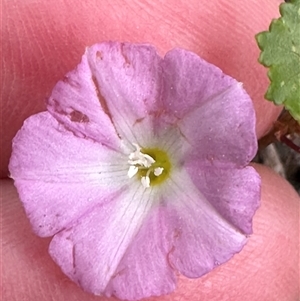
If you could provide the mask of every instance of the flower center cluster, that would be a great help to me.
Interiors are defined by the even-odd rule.
[[[162,183],[168,176],[170,172],[171,166],[167,153],[161,150],[156,148],[148,149],[142,149],[135,143],[136,150],[130,154],[128,162],[130,166],[128,172],[129,179],[135,176],[139,178],[143,186],[146,188]]]

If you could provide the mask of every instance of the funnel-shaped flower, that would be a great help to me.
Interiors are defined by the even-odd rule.
[[[61,81],[57,83],[48,101],[48,111],[29,117],[15,137],[10,165],[10,171],[34,230],[40,236],[54,236],[49,249],[51,255],[66,275],[86,290],[95,294],[114,295],[122,299],[137,299],[171,292],[176,286],[176,270],[188,277],[199,277],[230,258],[242,249],[252,229],[252,217],[259,204],[260,179],[252,167],[245,167],[256,153],[255,116],[251,100],[239,83],[193,53],[180,49],[171,50],[162,60],[152,46],[114,43],[99,43],[87,49],[80,64]]]

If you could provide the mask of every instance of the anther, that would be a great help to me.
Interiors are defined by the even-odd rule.
[[[157,176],[161,175],[164,169],[165,168],[159,167],[158,167],[154,169],[154,175]]]
[[[137,174],[138,170],[139,170],[137,166],[133,165],[132,164],[129,168],[128,173],[128,177],[131,178]]]
[[[144,188],[149,188],[150,186],[150,177],[148,176],[144,176],[141,178],[141,182]]]

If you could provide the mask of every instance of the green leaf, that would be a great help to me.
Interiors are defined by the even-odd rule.
[[[282,3],[280,6],[280,11],[281,17],[272,21],[269,28],[269,31],[262,32],[256,35],[256,39],[259,47],[262,50],[258,61],[264,66],[269,67],[268,76],[270,80],[270,85],[265,95],[265,98],[272,101],[276,104],[284,104],[285,107],[296,120],[300,123],[300,0],[292,0],[288,3]]]

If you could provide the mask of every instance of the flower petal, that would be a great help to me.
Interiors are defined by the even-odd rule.
[[[107,111],[119,135],[124,139],[131,143],[136,143],[142,146],[153,136],[153,128],[155,128],[154,117],[160,109],[161,85],[162,84],[161,77],[162,69],[160,65],[162,60],[157,54],[155,48],[149,45],[138,45],[126,43],[111,43],[105,43],[97,44],[87,49],[86,56],[97,87],[98,94]]]
[[[173,49],[165,55],[163,63],[163,72],[164,87],[162,100],[164,103],[165,108],[170,114],[175,115],[178,119],[182,119],[186,114],[193,111],[201,105],[222,92],[236,82],[234,79],[224,74],[221,69],[207,62],[192,52],[182,49]]]
[[[255,155],[257,150],[257,141],[255,131],[255,113],[250,99],[242,88],[240,84],[236,83],[225,91],[211,99],[189,114],[188,114],[180,121],[179,126],[181,131],[191,148],[190,155],[187,154],[188,160],[197,160],[201,161],[203,166],[234,167],[243,167],[248,164]]]
[[[55,86],[50,96],[47,101],[47,109],[54,117],[68,129],[72,131],[76,135],[80,137],[86,137],[91,138],[112,148],[117,149],[120,147],[120,140],[111,121],[110,117],[102,100],[97,87],[97,82],[94,75],[91,70],[89,64],[87,54],[83,55],[81,63],[72,71],[66,74],[63,80],[59,81]]]
[[[128,248],[135,238],[143,222],[147,217],[152,205],[151,189],[144,189],[139,182],[135,182],[128,190],[124,191],[122,195],[113,201],[97,207],[87,215],[80,219],[76,225],[55,235],[50,245],[49,250],[50,254],[66,274],[86,291],[99,295],[103,294],[110,296],[112,292],[106,289],[109,283],[116,275],[117,269]]]
[[[89,210],[97,204],[108,201],[120,192],[128,183],[126,160],[124,156],[88,139],[77,137],[58,123],[49,113],[43,112],[28,118],[14,139],[13,144],[13,151],[10,162],[9,168],[20,196],[35,232],[42,237],[52,235]]]
[[[176,116],[179,120],[177,123],[188,142],[193,150],[193,155],[205,162],[205,164],[213,162],[213,164],[227,164],[227,163],[241,167],[246,165],[255,155],[257,148],[255,129],[255,113],[251,99],[236,80],[226,75],[217,67],[205,61],[193,53],[180,49],[175,49],[167,53],[163,62],[164,78],[164,87],[162,99],[167,112]]]
[[[184,170],[173,172],[172,178],[169,183],[169,186],[164,195],[166,205],[168,209],[169,238],[173,243],[173,248],[169,255],[169,260],[173,267],[179,271],[184,275],[191,278],[199,277],[208,272],[218,265],[227,261],[236,253],[240,251],[246,242],[246,237],[236,228],[222,217],[193,184]]]
[[[168,230],[166,225],[164,208],[158,206],[151,210],[151,214],[145,222],[121,261],[114,278],[112,278],[108,288],[115,296],[121,299],[131,300],[135,300],[153,296],[158,296],[170,293],[176,288],[176,278],[173,270],[167,260],[167,254],[170,249],[170,243],[167,239],[166,235]]]
[[[252,233],[252,218],[260,203],[260,185],[261,181],[259,176],[255,169],[249,166],[242,169],[234,169],[226,170],[212,167],[203,169],[200,163],[193,161],[186,165],[186,167],[194,184],[205,197],[217,210],[226,220],[247,235]]]

